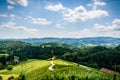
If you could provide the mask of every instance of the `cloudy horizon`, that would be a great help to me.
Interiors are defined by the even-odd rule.
[[[95,37],[102,37],[100,36],[108,37],[115,37],[120,38],[120,12],[119,8],[120,0],[1,0],[0,3],[0,39],[11,38],[38,38],[49,37],[68,38],[76,38]]]

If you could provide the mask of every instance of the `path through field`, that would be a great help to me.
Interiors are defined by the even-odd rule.
[[[48,69],[52,71],[53,70],[55,70],[53,68],[54,64],[55,66],[54,61],[52,61],[50,62],[51,66],[50,65]]]

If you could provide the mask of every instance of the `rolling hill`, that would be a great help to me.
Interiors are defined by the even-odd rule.
[[[53,66],[54,70],[52,71],[47,68],[52,64],[50,64],[50,60],[39,60],[33,59],[31,60],[25,61],[18,64],[14,66],[13,70],[10,71],[6,70],[1,70],[0,72],[0,76],[4,77],[3,78],[3,80],[7,80],[9,76],[15,76],[13,77],[17,80],[17,78],[21,73],[25,75],[26,80],[72,80],[73,77],[76,80],[104,80],[112,80],[113,78],[113,74],[111,74],[105,73],[93,68],[91,68],[81,65],[78,66],[76,63],[66,61],[58,59],[53,61],[55,65]],[[117,75],[117,80],[120,80],[120,75]]]
[[[34,38],[20,39],[0,39],[1,40],[10,40],[21,41],[34,44],[39,45],[44,43],[55,42],[65,43],[80,47],[84,48],[85,47],[101,46],[112,47],[117,47],[115,46],[119,45],[120,41],[120,38],[106,37],[95,37],[81,38],[55,38],[49,37],[51,38]]]

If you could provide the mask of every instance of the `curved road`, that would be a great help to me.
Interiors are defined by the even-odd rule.
[[[52,71],[53,69],[54,71],[53,66],[56,64],[52,63],[55,61],[52,61],[50,62],[51,66],[50,65],[48,69]]]

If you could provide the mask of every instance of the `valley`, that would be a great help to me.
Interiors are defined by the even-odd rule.
[[[119,63],[120,55],[120,45],[119,45],[115,47],[108,47],[110,48],[103,46],[95,46],[83,48],[79,48],[74,45],[67,44],[65,43],[53,42],[45,43],[38,45],[33,44],[20,41],[6,40],[2,40],[4,41],[0,41],[0,76],[1,80],[113,80],[114,75],[117,72],[116,80],[120,80],[120,73],[119,75],[120,69],[120,61]],[[105,70],[110,69],[107,71],[103,71]],[[108,71],[110,70],[112,70],[113,71]],[[104,70],[100,70],[103,69],[105,69]]]

